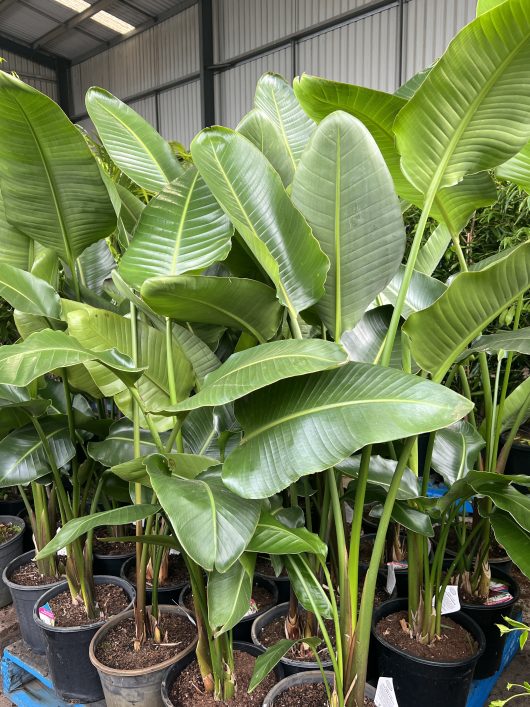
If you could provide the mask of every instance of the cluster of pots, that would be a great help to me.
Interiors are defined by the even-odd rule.
[[[57,694],[64,700],[91,702],[105,698],[108,707],[173,705],[169,697],[173,683],[194,657],[195,642],[169,660],[156,666],[135,670],[117,670],[104,665],[96,658],[96,649],[111,629],[126,617],[133,615],[134,588],[127,579],[135,562],[134,555],[95,556],[95,583],[111,583],[122,587],[130,601],[128,610],[109,619],[78,627],[47,626],[39,619],[39,608],[68,588],[65,581],[39,586],[23,586],[10,581],[15,569],[33,560],[34,550],[23,553],[24,523],[18,516],[1,516],[0,522],[16,524],[22,531],[0,546],[0,567],[3,581],[0,585],[0,605],[7,605],[12,597],[18,617],[22,638],[33,652],[47,655],[50,672]],[[391,645],[375,630],[378,622],[385,617],[406,608],[406,570],[399,570],[393,596],[374,609],[368,679],[376,680],[378,676],[392,677],[399,707],[419,704],[465,706],[472,680],[491,676],[499,669],[505,640],[495,625],[511,612],[519,597],[518,583],[509,575],[510,563],[505,561],[504,567],[498,563],[492,565],[493,578],[507,584],[513,599],[499,606],[463,604],[459,612],[450,615],[471,634],[479,649],[474,656],[459,662],[437,662],[415,657]],[[272,598],[272,607],[246,617],[234,629],[235,649],[257,655],[266,650],[259,639],[263,628],[288,611],[289,581],[287,577],[276,578],[256,573],[255,582],[268,590]],[[277,682],[262,704],[271,706],[275,697],[291,686],[323,679],[316,663],[283,657],[276,669]],[[160,611],[188,615],[184,600],[190,585],[182,583],[159,589]],[[385,569],[380,571],[379,586],[386,584]],[[373,689],[367,685],[367,696],[373,697]],[[329,669],[332,663],[324,662],[324,668]]]

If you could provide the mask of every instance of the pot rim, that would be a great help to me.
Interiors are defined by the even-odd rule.
[[[128,582],[135,590],[137,586],[125,576],[125,572],[124,567],[129,563],[136,560],[136,554],[134,553],[131,555],[126,556],[120,569],[120,578]],[[159,596],[161,592],[173,592],[178,589],[183,589],[186,584],[189,584],[189,579],[184,582],[178,582],[174,584],[161,586],[160,584],[157,589]],[[146,591],[152,591],[152,586],[148,586],[146,583]],[[109,556],[102,556],[105,558],[109,558]]]
[[[376,627],[379,620],[402,609],[407,607],[408,598],[396,598],[383,603],[375,610],[372,617],[371,632],[371,636],[377,641],[383,645],[401,656],[405,657],[416,663],[427,666],[444,668],[448,668],[456,666],[463,666],[469,663],[478,662],[484,653],[486,646],[486,638],[480,626],[469,616],[462,611],[455,612],[450,616],[457,616],[465,620],[461,625],[470,633],[478,644],[478,652],[468,658],[456,661],[449,661],[431,660],[413,655],[393,645],[377,634]],[[394,609],[383,614],[381,610],[390,604],[394,604]]]
[[[100,627],[91,640],[89,648],[89,658],[92,664],[99,671],[107,675],[133,677],[145,675],[149,673],[170,668],[173,664],[195,649],[198,642],[198,635],[195,636],[194,640],[174,656],[158,664],[144,668],[138,668],[129,670],[123,669],[112,668],[100,662],[95,655],[95,649],[98,643],[111,628],[125,618],[129,618],[134,616],[134,609],[130,609],[114,616],[109,619]],[[167,605],[159,605],[159,612],[176,613],[180,615],[184,618],[188,618],[187,616],[179,606]]]
[[[313,683],[323,682],[322,678],[322,674],[320,670],[313,670],[309,671],[305,671],[286,676],[272,687],[265,697],[263,703],[264,707],[268,707],[272,704],[270,700],[270,695],[274,699],[282,694],[286,691],[278,688],[291,681],[291,684],[287,688],[301,684],[308,683],[315,684]],[[366,682],[365,689],[365,696],[373,700],[375,697],[376,689],[371,685]],[[334,673],[330,671],[324,671],[327,679],[333,686],[334,683]]]
[[[489,605],[460,602],[462,608],[466,610],[475,610],[487,612],[492,610],[507,609],[512,607],[520,598],[520,588],[518,582],[511,576],[499,569],[495,569],[495,576],[492,575],[492,580],[497,579],[508,583],[512,595],[512,599],[499,605]]]
[[[54,596],[64,590],[68,591],[68,583],[65,579],[63,582],[55,584],[38,598],[33,608],[33,617],[35,622],[42,630],[57,633],[74,633],[92,630],[100,627],[106,623],[109,619],[101,619],[92,623],[79,626],[63,627],[65,626],[51,626],[42,621],[38,615],[38,609],[48,601],[48,594],[54,591]],[[135,588],[122,578],[108,575],[98,575],[93,578],[95,584],[117,584],[122,587],[121,582],[128,584],[132,591],[132,597],[130,600],[129,606],[133,605],[136,595]]]
[[[23,535],[26,525],[23,519],[18,516],[6,515],[0,515],[0,523],[15,525],[20,527],[20,531],[16,535],[11,538],[0,544],[0,551],[14,543],[20,538],[21,539]]]
[[[12,559],[2,572],[2,580],[11,590],[12,588],[23,592],[28,591],[42,590],[43,592],[54,587],[60,582],[65,581],[62,575],[56,582],[39,585],[22,585],[12,581],[7,574],[12,572],[12,567],[17,561],[26,556],[32,555],[33,557],[28,557],[26,562],[20,563],[17,568],[25,564],[29,564],[35,555],[37,551],[33,550],[30,550]]]

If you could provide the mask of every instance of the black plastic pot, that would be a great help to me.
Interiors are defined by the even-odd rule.
[[[270,608],[262,610],[243,618],[232,630],[233,640],[244,642],[248,642],[252,641],[251,634],[252,626],[255,619],[262,616],[268,612]],[[278,591],[274,582],[270,578],[259,575],[254,577],[254,584],[262,587],[269,591],[272,595],[272,609],[278,604]],[[182,590],[179,597],[179,605],[188,611],[185,602],[185,598],[191,588],[188,583]]]
[[[2,578],[0,581],[0,608],[5,606],[11,603],[11,594],[9,588],[3,580],[4,571],[11,561],[23,553],[23,537],[25,526],[24,520],[14,515],[4,515],[0,517],[0,523],[7,524],[11,524],[19,527],[20,531],[13,537],[0,545],[0,570]]]
[[[492,573],[494,574],[498,571],[502,572],[508,575],[511,575],[513,567],[513,563],[511,559],[506,555],[505,557],[497,558],[490,558],[489,561]]]
[[[287,575],[278,577],[271,575],[255,571],[255,577],[265,578],[271,581],[276,585],[278,592],[278,602],[282,603],[289,600],[290,594],[290,581]]]
[[[273,687],[266,696],[261,707],[274,707],[274,700],[291,688],[303,684],[309,684],[322,683],[323,679],[320,670],[312,670],[287,676]],[[373,700],[375,697],[375,688],[367,684],[365,687],[365,697]],[[330,685],[334,685],[334,676],[332,672],[326,672],[325,675]]]
[[[266,649],[260,641],[260,635],[262,630],[275,619],[279,617],[285,617],[287,614],[289,603],[287,602],[273,607],[261,615],[256,617],[251,628],[251,637],[254,644],[262,649]],[[303,661],[293,660],[284,656],[281,660],[286,676],[293,675],[301,672],[305,672],[317,670],[319,666],[315,661]],[[330,668],[332,664],[331,660],[323,660],[322,664],[325,669]]]
[[[20,499],[14,499],[10,500],[4,500],[0,501],[0,515],[7,515],[18,516],[19,512],[25,509],[24,502]]]
[[[96,575],[103,575],[121,577],[121,570],[125,562],[130,559],[135,557],[135,551],[131,553],[127,553],[116,555],[106,555],[94,553],[93,560],[93,573]]]
[[[35,603],[43,594],[63,580],[60,579],[53,583],[36,586],[26,586],[17,584],[11,581],[10,577],[20,567],[32,561],[35,555],[35,549],[23,554],[11,561],[2,574],[2,580],[10,590],[18,619],[20,631],[22,638],[30,649],[37,654],[44,654],[46,650],[46,643],[41,628],[34,622],[33,611]]]
[[[505,470],[506,474],[514,475],[523,474],[530,475],[530,444],[524,444],[518,441],[514,441],[507,459]],[[516,488],[523,493],[528,494],[530,490],[528,486],[519,485],[515,485]],[[503,438],[500,442],[504,443],[507,439]]]
[[[178,604],[180,595],[187,582],[180,582],[174,585],[158,586],[158,603],[161,605],[173,605]],[[132,568],[135,568],[136,562],[135,556],[133,555],[122,564],[119,576],[126,581],[132,583],[128,576]],[[152,600],[152,591],[146,586],[146,604],[150,604]]]
[[[25,506],[23,509],[19,511],[16,515],[23,520],[25,524],[25,528],[23,534],[23,545],[22,552],[25,553],[35,549],[35,546],[33,538],[33,531],[31,526]]]
[[[46,642],[46,653],[51,677],[56,693],[64,700],[84,702],[93,702],[103,698],[103,692],[98,672],[89,660],[89,645],[95,634],[106,621],[99,621],[80,627],[70,627],[48,626],[41,621],[38,615],[38,609],[55,596],[68,589],[68,582],[61,582],[43,594],[35,604],[33,612],[34,620],[41,628]],[[122,587],[133,603],[135,595],[134,588],[124,579],[108,576],[99,576],[94,578],[95,584],[114,584]]]
[[[484,652],[486,640],[481,628],[468,616],[462,611],[451,614],[451,619],[467,630],[473,637],[479,647],[476,655],[465,660],[449,662],[431,661],[410,655],[390,644],[376,632],[376,625],[382,618],[399,611],[407,609],[407,599],[389,600],[374,610],[372,621],[372,638],[376,646],[378,670],[378,676],[392,677],[397,700],[400,707],[416,707],[421,704],[434,707],[465,707],[473,678],[476,664]]]
[[[169,696],[173,685],[175,681],[181,673],[195,658],[195,653],[190,653],[182,658],[167,670],[162,682],[161,693],[163,705],[166,707],[173,707],[173,703]],[[242,651],[257,657],[265,650],[248,642],[235,641],[233,645],[234,651]],[[279,663],[274,669],[278,684],[284,677],[284,669]]]
[[[503,623],[503,616],[511,616],[514,606],[518,600],[520,593],[518,584],[511,576],[492,567],[492,579],[507,584],[513,598],[508,602],[494,606],[461,603],[462,611],[479,625],[486,638],[486,649],[477,664],[475,672],[475,679],[487,678],[496,673],[500,665],[506,637],[501,635],[496,624]]]
[[[110,630],[124,619],[134,616],[134,611],[127,611],[113,617],[102,626],[93,637],[89,649],[90,661],[97,671],[102,685],[107,707],[158,707],[161,703],[161,686],[168,669],[186,659],[192,660],[195,656],[196,640],[179,652],[175,652],[175,656],[159,664],[145,668],[132,670],[123,670],[111,668],[101,663],[97,658],[95,654],[98,645],[103,641]],[[161,614],[170,613],[185,616],[185,612],[178,606],[165,605],[160,607]]]

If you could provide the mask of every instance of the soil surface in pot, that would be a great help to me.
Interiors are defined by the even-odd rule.
[[[38,586],[56,583],[62,579],[62,577],[56,577],[40,573],[36,562],[30,560],[30,562],[20,566],[15,570],[9,578],[10,581],[21,586]]]
[[[146,639],[138,652],[134,650],[135,626],[134,617],[125,618],[107,632],[104,638],[96,647],[95,654],[98,660],[107,667],[122,670],[135,670],[157,665],[174,657],[192,643],[196,636],[196,628],[187,618],[178,615],[162,613],[162,619],[160,625],[162,636],[162,643],[158,644],[150,638]]]
[[[503,583],[503,579],[499,579],[492,576],[491,581],[501,586],[493,587],[490,586],[489,597],[487,597],[493,601],[489,604],[495,606],[500,606],[511,601],[512,597],[509,586]],[[488,604],[488,601],[476,596],[471,595],[460,587],[459,588],[459,594],[460,602],[468,605],[481,606]],[[455,578],[453,578],[451,583],[456,583]],[[497,597],[497,601],[493,600]]]
[[[133,554],[135,551],[135,544],[131,542],[105,542],[100,540],[99,538],[107,538],[112,536],[108,528],[97,529],[97,537],[94,537],[93,544],[93,553],[99,555],[108,556]]]
[[[327,707],[328,704],[326,691],[323,683],[307,683],[294,686],[285,691],[273,701],[273,707]],[[375,707],[375,703],[366,697],[363,704],[367,707]]]
[[[20,526],[12,523],[0,523],[0,545],[5,543],[21,533],[22,529]]]
[[[254,614],[269,608],[273,605],[273,595],[264,587],[256,583],[253,587],[252,595],[252,599],[255,604],[255,609],[251,612]],[[194,605],[191,591],[189,591],[184,595],[183,602],[185,607],[190,611],[194,612]]]
[[[168,587],[180,585],[187,583],[189,580],[189,576],[185,564],[180,555],[170,555],[168,562],[168,570],[167,577],[161,582],[159,582],[159,587]],[[135,563],[131,562],[131,566],[128,568],[127,579],[133,586],[136,586],[136,570]],[[151,587],[152,583],[148,580],[146,580],[146,586]]]
[[[216,707],[220,705],[226,705],[232,707],[261,707],[264,698],[277,681],[273,672],[269,674],[251,694],[247,693],[248,686],[254,669],[256,658],[248,653],[236,650],[234,653],[235,671],[237,682],[237,692],[235,698],[227,702],[216,702],[211,694],[206,694],[203,690],[202,680],[197,662],[193,661],[177,678],[171,687],[170,698],[175,707]]]
[[[286,638],[285,629],[285,614],[275,618],[263,628],[257,638],[263,646],[267,648]],[[300,648],[300,644],[297,644],[286,653],[285,657],[292,660],[307,662],[315,662],[315,657],[312,651],[301,653]],[[335,645],[335,633],[333,621],[325,618],[324,623],[333,645]],[[329,660],[329,653],[323,641],[318,648],[319,656],[321,660]],[[300,608],[300,612],[302,623],[305,619],[306,611]],[[316,635],[321,636],[320,630],[318,630]]]
[[[413,656],[428,660],[448,662],[456,662],[470,658],[478,652],[478,645],[469,632],[446,615],[442,617],[442,628],[441,637],[428,645],[423,645],[411,637],[402,627],[402,622],[407,622],[408,616],[407,611],[401,611],[390,615],[380,620],[376,627],[376,633],[393,646]]]
[[[260,574],[265,575],[274,579],[277,578],[276,574],[272,565],[269,558],[262,556],[258,556],[256,560],[255,572]],[[283,578],[287,578],[287,572],[285,568],[283,568],[279,576],[279,577]]]
[[[49,603],[55,616],[55,626],[66,627],[79,627],[94,623],[95,619],[89,619],[82,601],[76,606],[72,605],[71,593],[67,590],[50,599]],[[130,599],[121,587],[113,584],[97,584],[95,588],[95,599],[99,608],[100,616],[96,621],[109,618],[125,610],[130,603]]]

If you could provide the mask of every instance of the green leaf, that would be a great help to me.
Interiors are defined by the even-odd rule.
[[[96,128],[105,148],[116,165],[134,182],[148,191],[157,192],[182,174],[183,170],[168,144],[149,123],[131,108],[107,91],[94,87],[86,93],[86,103],[87,111]]]
[[[451,240],[451,236],[450,232],[446,226],[441,223],[433,232],[421,248],[418,255],[415,265],[415,270],[426,275],[431,276],[434,271],[437,267],[446,252]]]
[[[341,338],[341,342],[348,354],[349,360],[368,363],[378,363],[381,357],[392,314],[392,307],[386,305],[368,310],[359,322],[353,329],[344,332]],[[402,357],[401,332],[398,331],[391,357],[390,364],[393,368],[402,369]]]
[[[478,16],[485,13],[501,4],[501,3],[506,1],[504,0],[478,0],[477,4],[476,15]]]
[[[445,292],[447,288],[445,284],[436,279],[414,270],[412,277],[406,296],[402,314],[405,319],[415,312],[423,310],[427,308],[431,305]],[[388,286],[383,293],[384,298],[392,304],[396,303],[400,287],[403,279],[404,269],[402,265],[399,271]]]
[[[415,435],[443,427],[463,417],[473,407],[469,401],[441,386],[395,370],[361,363],[350,363],[336,369],[283,381],[246,397],[236,403],[236,415],[245,432],[242,442],[227,458],[223,470],[223,480],[237,493],[244,497],[263,498],[282,490],[302,476],[321,471],[338,463],[365,445]]]
[[[290,159],[294,168],[302,154],[314,128],[314,124],[303,111],[291,87],[282,76],[269,72],[261,76],[257,83],[254,101],[255,108],[259,109],[273,121],[278,128],[282,137],[282,141],[289,154]]]
[[[326,592],[312,571],[308,563],[303,555],[287,555],[283,558],[288,573],[292,588],[301,605],[308,611],[313,612],[313,604],[324,618],[331,618],[333,613],[331,603]]]
[[[57,292],[46,282],[28,272],[4,263],[0,272],[0,296],[8,302],[13,308],[25,313],[37,315],[57,320],[61,318],[61,304]]]
[[[530,532],[530,496],[522,493],[508,484],[501,488],[493,484],[489,484],[480,486],[480,490],[476,487],[477,492],[486,495],[493,500],[495,506],[509,513],[513,518],[525,531]]]
[[[314,637],[303,638],[297,640],[281,639],[271,646],[263,653],[258,656],[256,660],[254,670],[249,684],[248,691],[250,694],[276,666],[280,661],[289,651],[293,646],[300,642],[309,645],[315,652],[322,641],[318,638]]]
[[[0,180],[7,220],[27,236],[54,250],[70,265],[92,243],[111,234],[116,225],[116,218],[97,165],[83,137],[54,101],[11,75],[0,71]]]
[[[314,340],[297,340],[293,339],[262,344],[248,350],[233,354],[216,370],[208,375],[200,392],[196,395],[176,405],[164,408],[164,414],[187,411],[204,406],[215,406],[225,404],[278,381],[295,376],[328,369],[346,363],[347,357],[343,349],[333,342]]]
[[[142,297],[155,312],[178,320],[209,324],[219,324],[248,332],[262,342],[273,337],[278,328],[282,311],[271,288],[259,282],[247,279],[189,275],[176,277],[153,278],[146,281],[142,287]]]
[[[458,183],[465,175],[489,169],[503,162],[518,152],[530,138],[530,96],[525,88],[530,76],[530,8],[525,0],[511,0],[482,15],[461,30],[418,90],[398,115],[394,126],[403,172],[421,193]],[[466,71],[462,71],[463,55],[474,56]],[[503,131],[499,138],[499,125]]]
[[[165,454],[167,461],[168,467],[173,475],[189,479],[193,479],[210,467],[215,466],[219,463],[217,459],[202,455],[183,453]],[[111,467],[111,472],[123,480],[132,483],[136,482],[149,487],[151,486],[150,479],[146,467],[147,460],[154,453],[152,449],[149,449],[149,453],[143,456],[119,463]],[[147,446],[143,441],[142,446]]]
[[[277,173],[262,153],[249,141],[241,135],[226,128],[215,127],[201,131],[191,144],[192,155],[201,175],[255,257],[274,283],[279,301],[295,313],[307,308],[321,297],[324,291],[323,287],[329,264],[305,220],[289,198]]]
[[[265,156],[281,177],[283,184],[287,187],[292,181],[294,174],[295,164],[292,159],[288,145],[283,139],[283,135],[280,129],[267,114],[260,110],[254,108],[239,123],[236,130],[253,143]]]
[[[244,553],[224,574],[214,570],[209,576],[207,590],[208,619],[213,635],[217,637],[233,628],[249,612],[252,594],[255,559],[255,555]]]
[[[4,488],[20,484],[25,485],[37,479],[50,473],[47,457],[37,432],[32,423],[16,430],[0,440],[0,457],[2,461],[0,473],[0,487]],[[51,416],[40,421],[53,457],[58,468],[64,467],[75,455],[75,449],[70,439],[66,419],[62,416]]]
[[[224,485],[219,472],[214,470],[205,472],[201,477],[191,480],[171,475],[170,465],[163,455],[153,455],[147,460],[146,465],[152,486],[170,521],[176,536],[183,549],[197,564],[209,571],[216,569],[220,572],[225,572],[240,558],[255,530],[259,517],[261,504],[257,501],[248,501],[244,503]]]
[[[481,435],[466,420],[461,420],[446,428],[438,430],[435,439],[432,456],[432,466],[435,471],[442,476],[446,484],[450,486],[456,481],[464,477],[474,467],[481,449],[485,447],[485,442]]]
[[[195,168],[191,167],[179,178],[164,188],[160,194],[152,199],[143,211],[135,231],[132,242],[120,262],[119,271],[123,279],[138,290],[146,279],[153,277],[178,275],[205,268],[215,262],[223,260],[229,252],[233,227]]]
[[[422,84],[427,77],[432,67],[428,67],[420,71],[414,75],[403,84],[395,91],[395,95],[408,100],[410,99]]]
[[[479,352],[496,353],[502,350],[509,352],[510,351],[526,354],[530,354],[530,327],[526,327],[517,330],[503,331],[488,335],[481,336],[472,343],[471,347],[465,350],[460,358],[464,358],[473,353]]]
[[[282,555],[306,553],[311,553],[325,558],[327,553],[327,547],[316,534],[309,532],[305,527],[290,527],[280,522],[269,512],[263,511],[261,515],[254,534],[247,548],[248,552],[265,553],[272,555]]]
[[[93,351],[82,346],[76,339],[61,331],[45,330],[32,334],[21,343],[0,347],[0,383],[18,386],[25,386],[40,376],[57,369],[96,361],[103,365],[111,374],[122,381],[121,385],[132,384],[142,375],[142,369],[134,367],[130,359],[114,349],[97,351]]]
[[[32,253],[33,249],[33,241],[14,226],[7,221],[2,195],[0,194],[0,263],[27,270],[31,268],[33,261]]]
[[[132,422],[126,419],[122,419],[113,423],[108,435],[103,441],[90,441],[87,446],[87,451],[90,457],[101,464],[106,467],[113,467],[124,462],[134,459],[134,434]],[[146,430],[140,430],[140,456],[146,456],[157,451],[157,447],[153,441],[150,433]]]
[[[530,415],[530,376],[517,386],[506,398],[503,410],[501,426],[501,430],[504,431],[512,427],[519,413],[523,406],[525,407],[525,412],[523,416],[523,423]]]
[[[496,510],[491,517],[491,523],[496,540],[506,551],[509,556],[513,561],[526,576],[530,579],[530,557],[527,549],[530,542],[530,534],[521,528],[519,524],[514,521],[510,515],[499,510]]]
[[[224,451],[227,455],[237,443],[241,435],[241,430],[233,414],[232,405],[213,408],[201,408],[191,411],[186,417],[182,426],[182,433],[185,450],[197,454],[202,454],[221,459],[221,445],[225,443]]]
[[[371,456],[370,460],[367,483],[382,487],[387,493],[396,470],[397,464],[396,460],[386,459],[378,455]],[[397,500],[415,499],[421,495],[418,480],[414,473],[407,467],[404,471],[397,495]],[[360,455],[347,458],[334,467],[339,473],[357,480],[359,472],[361,461]]]
[[[77,268],[82,285],[97,294],[102,294],[104,281],[108,279],[116,265],[114,258],[105,240],[101,240],[87,248],[80,256],[77,260]]]
[[[530,193],[530,142],[524,146],[522,150],[515,155],[509,160],[505,162],[495,169],[496,176],[514,183],[526,191]]]
[[[146,504],[138,504],[133,506],[122,507],[73,519],[67,522],[54,537],[37,555],[35,559],[42,559],[54,554],[88,532],[98,527],[113,525],[126,525],[148,517],[160,511],[160,505]]]
[[[511,254],[480,271],[462,273],[456,276],[442,296],[428,308],[411,315],[402,329],[410,339],[412,355],[421,368],[431,373],[434,380],[441,380],[447,371],[470,342],[513,301],[528,288],[530,281],[530,242],[518,246]]]
[[[405,234],[399,201],[395,193],[392,179],[377,145],[369,132],[360,121],[342,111],[337,111],[325,118],[316,129],[298,165],[292,187],[292,201],[305,217],[330,262],[330,268],[325,284],[325,295],[316,303],[316,309],[325,325],[336,338],[357,324],[371,303],[393,278],[401,262],[405,246]]]

